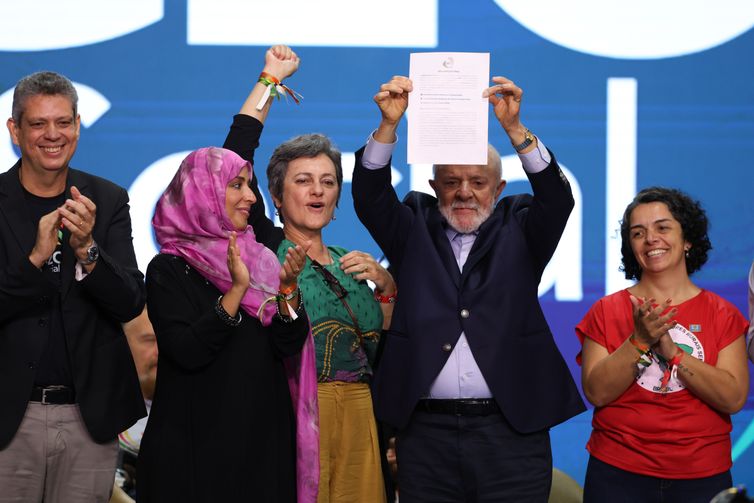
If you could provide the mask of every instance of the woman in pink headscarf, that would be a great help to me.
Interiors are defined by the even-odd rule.
[[[249,186],[252,176],[252,165],[231,151],[212,147],[195,151],[186,158],[157,205],[152,225],[162,250],[150,263],[146,275],[150,318],[154,326],[159,348],[157,384],[149,421],[140,447],[138,497],[140,502],[204,502],[215,501],[296,502],[297,496],[296,439],[297,415],[299,431],[316,426],[316,395],[295,385],[303,383],[293,378],[290,392],[288,379],[307,365],[294,368],[311,336],[296,279],[303,266],[307,246],[290,248],[282,267],[274,253],[257,241],[246,220],[256,199]]]

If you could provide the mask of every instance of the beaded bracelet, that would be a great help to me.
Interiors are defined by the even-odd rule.
[[[232,317],[225,309],[221,303],[223,297],[221,294],[218,298],[214,307],[215,312],[221,321],[225,324],[232,327],[238,326],[242,320],[242,316],[240,308],[235,317]]]

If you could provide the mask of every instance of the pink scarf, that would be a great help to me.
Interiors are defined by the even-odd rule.
[[[214,147],[195,150],[185,158],[170,184],[158,201],[152,223],[162,253],[175,255],[183,258],[204,277],[221,291],[227,291],[232,283],[226,262],[229,234],[234,228],[225,210],[225,195],[228,184],[247,166],[252,176],[252,165],[231,151]],[[317,385],[314,344],[310,333],[299,355],[288,358],[284,361],[297,422],[297,487],[299,503],[311,503],[316,501],[319,475]],[[269,325],[276,310],[274,297],[278,292],[280,264],[274,252],[257,242],[250,225],[245,230],[237,231],[237,242],[241,255],[249,270],[251,282],[240,304],[246,314],[258,318],[264,326]]]

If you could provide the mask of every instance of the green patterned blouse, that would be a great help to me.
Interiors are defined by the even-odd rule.
[[[365,281],[357,281],[340,269],[339,260],[348,251],[340,247],[330,246],[328,248],[334,263],[323,266],[335,276],[348,293],[345,299],[356,317],[363,336],[363,344],[359,346],[358,337],[354,329],[352,320],[343,304],[325,282],[322,274],[313,269],[309,257],[298,280],[307,313],[310,319],[316,352],[318,378],[319,382],[343,381],[348,382],[369,382],[377,346],[383,321],[382,311],[371,290]],[[284,262],[287,249],[296,245],[286,239],[279,245],[277,254],[280,262]]]

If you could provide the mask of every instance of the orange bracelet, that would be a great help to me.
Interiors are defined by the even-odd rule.
[[[636,348],[638,352],[642,354],[642,355],[647,353],[650,349],[650,347],[645,345],[644,345],[635,339],[634,335],[632,334],[629,338],[630,343]]]
[[[261,72],[259,76],[259,79],[266,79],[277,85],[278,85],[282,82],[279,79],[272,75],[266,72]]]
[[[295,282],[292,286],[285,288],[283,288],[279,289],[279,293],[287,297],[288,296],[290,295],[298,288],[296,283]]]
[[[263,84],[268,88],[268,92],[265,93],[261,101],[257,105],[257,110],[261,110],[269,96],[275,97],[279,99],[281,94],[287,97],[289,95],[293,101],[298,105],[303,98],[304,97],[287,86],[283,84],[281,80],[274,76],[268,73],[263,71],[258,78],[258,82]]]

